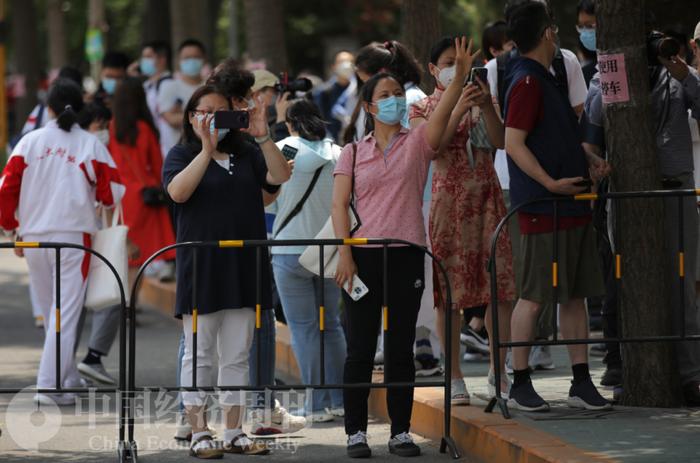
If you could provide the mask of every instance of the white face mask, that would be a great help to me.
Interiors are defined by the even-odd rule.
[[[252,98],[247,99],[246,102],[248,106],[248,109],[251,110],[255,108],[256,106],[255,99],[251,97]]]
[[[456,73],[456,69],[455,65],[449,67],[441,69],[438,76],[438,80],[441,85],[445,88],[449,86],[454,79]]]
[[[339,63],[335,70],[335,74],[339,77],[349,80],[353,76],[354,72],[354,66],[352,62],[348,61],[343,61]]]
[[[108,129],[105,129],[94,132],[94,134],[98,139],[99,141],[105,145],[108,145],[110,139],[109,135],[109,131]]]

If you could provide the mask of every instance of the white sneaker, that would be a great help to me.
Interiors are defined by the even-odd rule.
[[[345,411],[343,407],[337,407],[333,408],[327,408],[325,409],[328,414],[330,414],[335,417],[344,417],[345,415]]]
[[[261,436],[279,434],[287,434],[296,432],[306,427],[307,419],[303,417],[292,415],[276,401],[275,407],[271,412],[267,409],[257,409],[251,411],[251,434]],[[269,421],[266,420],[269,415]]]
[[[77,395],[73,393],[67,393],[49,394],[37,393],[34,397],[34,401],[40,405],[49,406],[56,405],[60,406],[65,405],[74,405],[76,402]]]
[[[465,383],[462,378],[451,380],[451,404],[454,406],[465,406],[470,404],[470,396],[467,391]]]
[[[529,367],[533,370],[551,370],[556,369],[551,355],[549,346],[533,346],[530,352],[528,361]]]
[[[178,441],[190,441],[192,436],[192,428],[184,412],[179,412],[176,414],[175,425],[175,432],[174,439]]]
[[[488,397],[492,398],[496,396],[495,380],[495,375],[492,370],[489,370],[487,383]],[[501,388],[501,398],[508,399],[510,394],[512,383],[508,375],[506,374],[501,376],[502,384],[504,380],[507,385],[506,389]]]
[[[109,375],[109,374],[101,363],[91,364],[80,362],[77,366],[78,371],[83,375],[89,378],[102,383],[110,385],[116,385],[116,379]]]
[[[334,415],[327,410],[323,411],[319,411],[310,413],[306,415],[309,420],[313,423],[323,423],[330,422],[334,421]]]

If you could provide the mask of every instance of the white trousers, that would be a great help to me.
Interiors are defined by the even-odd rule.
[[[56,307],[60,307],[60,380],[62,388],[80,387],[80,376],[77,370],[74,353],[77,336],[77,329],[85,297],[87,270],[89,266],[90,254],[76,249],[62,249],[60,257],[60,273],[61,301],[55,301],[56,251],[53,249],[35,249],[29,248],[24,250],[29,271],[30,285],[36,304],[44,317],[45,335],[44,346],[40,362],[37,383],[38,388],[56,388],[56,324],[57,314]],[[89,246],[89,235],[82,233],[51,233],[47,234],[23,236],[24,241],[57,242],[65,242]]]
[[[249,382],[249,353],[253,339],[255,323],[255,311],[249,308],[221,310],[210,314],[199,314],[197,321],[197,387],[213,387],[214,361],[218,359],[218,375],[217,386],[247,386]],[[193,337],[192,315],[183,315],[183,329],[185,336],[185,352],[182,360],[181,383],[182,387],[192,387],[193,357],[192,345]],[[230,406],[245,405],[245,391],[223,391],[219,393],[219,404]],[[183,392],[183,403],[188,406],[203,406],[206,401],[206,393],[202,391]]]

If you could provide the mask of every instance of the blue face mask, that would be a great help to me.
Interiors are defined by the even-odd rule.
[[[219,127],[218,132],[217,140],[220,141],[229,133],[230,129],[226,128],[220,128]],[[216,129],[213,120],[210,124],[210,133],[212,134],[214,133]],[[197,116],[196,114],[196,119],[200,122],[204,120],[205,116],[204,114],[198,114]]]
[[[140,59],[140,63],[139,65],[142,73],[148,77],[152,76],[156,74],[156,69],[155,58],[150,58],[144,57]]]
[[[593,28],[585,28],[581,30],[579,36],[580,40],[584,47],[588,50],[594,52],[596,51],[596,30]]]
[[[203,65],[203,60],[198,58],[187,58],[180,61],[180,71],[185,75],[191,77],[197,77],[200,75]]]
[[[404,118],[406,114],[406,97],[401,97],[393,96],[379,100],[376,104],[378,110],[375,118],[381,122],[388,125],[394,125],[400,123]]]
[[[106,77],[102,79],[102,87],[108,95],[113,95],[116,89],[117,84],[117,80],[113,78],[110,78]]]

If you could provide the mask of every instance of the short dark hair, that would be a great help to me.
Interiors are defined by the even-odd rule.
[[[115,51],[108,51],[104,56],[102,60],[102,68],[116,68],[126,70],[129,64],[129,59],[127,55],[121,52]]]
[[[444,51],[455,47],[454,37],[450,36],[445,36],[440,39],[431,47],[429,57],[431,63],[436,65],[440,57]]]
[[[172,57],[172,53],[170,45],[168,42],[160,40],[154,40],[149,42],[144,43],[142,50],[150,47],[154,51],[156,55],[166,58],[166,65],[168,69],[171,67]]]
[[[82,110],[77,114],[77,122],[82,128],[87,130],[92,122],[97,121],[110,121],[112,116],[110,110],[102,104],[96,102],[92,102],[85,105]]]
[[[293,101],[286,111],[286,120],[291,126],[294,131],[298,132],[301,137],[307,140],[321,140],[325,138],[326,134],[326,123],[323,119],[319,108],[310,100],[304,98]]]
[[[489,60],[493,59],[494,57],[490,51],[490,48],[494,48],[499,50],[503,48],[504,43],[508,40],[507,33],[507,25],[504,20],[500,20],[486,24],[482,34],[482,48],[484,56]]]
[[[229,98],[244,99],[255,82],[255,77],[249,70],[242,69],[236,61],[225,62],[218,67],[218,71],[207,80],[207,84],[215,87],[217,92]]]
[[[196,39],[192,38],[188,38],[188,39],[183,40],[180,44],[178,48],[178,53],[179,53],[186,47],[191,46],[199,48],[203,55],[206,55],[206,48],[202,42]]]
[[[83,76],[81,72],[77,69],[73,67],[69,66],[64,66],[60,69],[57,77],[61,78],[65,78],[70,80],[74,82],[82,89],[83,85]]]
[[[520,53],[527,53],[535,49],[541,41],[543,32],[548,26],[552,25],[552,21],[544,4],[536,1],[529,1],[519,5],[512,10],[509,17],[508,28],[508,35],[516,44]]]
[[[545,6],[547,13],[552,20],[554,20],[555,16],[549,0],[507,0],[504,10],[504,19],[506,23],[509,23],[510,17],[515,10],[519,7],[527,3],[539,3]]]
[[[583,12],[590,15],[595,15],[595,0],[579,0],[576,11],[577,15]]]
[[[57,78],[52,84],[48,93],[47,104],[56,116],[56,121],[59,127],[66,132],[70,132],[72,126],[77,120],[77,114],[83,109],[83,102],[82,89],[74,81],[64,78]]]

